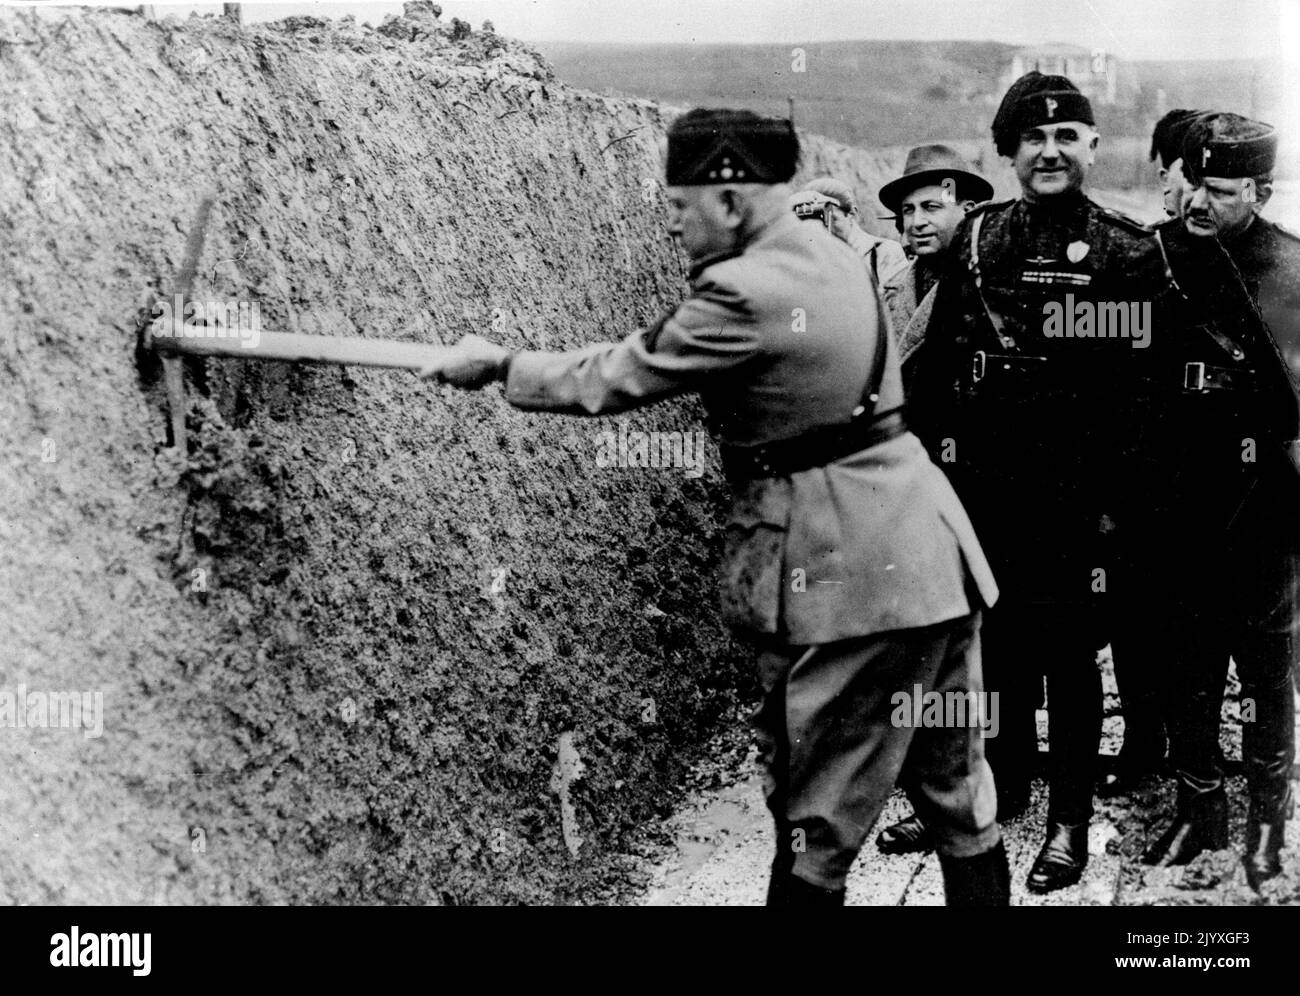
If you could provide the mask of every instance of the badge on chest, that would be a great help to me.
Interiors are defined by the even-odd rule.
[[[1066,260],[1053,257],[1037,256],[1025,259],[1019,273],[1019,283],[1037,286],[1084,287],[1091,285],[1092,276],[1090,273],[1074,269],[1088,254],[1089,248],[1088,244],[1081,241],[1075,241],[1066,246]]]

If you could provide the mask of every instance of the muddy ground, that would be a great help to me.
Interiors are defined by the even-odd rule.
[[[1089,835],[1089,863],[1079,884],[1044,896],[1028,893],[1023,883],[1042,844],[1048,789],[1042,776],[1034,781],[1031,805],[1023,815],[1001,824],[1011,866],[1013,906],[1239,906],[1300,904],[1300,876],[1294,844],[1283,852],[1284,874],[1254,893],[1245,880],[1239,852],[1245,833],[1246,809],[1244,780],[1240,774],[1240,729],[1233,672],[1222,714],[1221,745],[1229,764],[1230,832],[1236,850],[1205,853],[1183,868],[1155,869],[1140,864],[1141,851],[1167,825],[1175,799],[1170,777],[1149,778],[1131,795],[1098,800]],[[634,901],[642,905],[763,905],[774,844],[771,819],[764,805],[760,776],[744,710],[737,710],[730,725],[717,736],[711,756],[691,773],[693,791],[684,807],[653,829],[639,853],[642,886]],[[944,903],[942,874],[935,855],[882,855],[873,842],[880,829],[912,812],[901,791],[894,792],[849,877],[846,905],[932,906]],[[1107,701],[1101,753],[1113,758],[1122,743],[1123,727],[1108,649],[1100,656]],[[1048,727],[1046,710],[1039,710],[1040,774],[1045,773]]]
[[[568,88],[527,48],[416,5],[377,29],[307,18],[242,27],[215,17],[152,21],[123,10],[73,11],[63,20],[0,9],[0,433],[0,605],[0,690],[102,695],[102,735],[66,728],[0,728],[0,903],[586,903],[627,894],[637,866],[627,853],[642,826],[670,814],[709,737],[751,687],[747,660],[720,625],[713,598],[718,515],[727,497],[710,447],[704,475],[596,465],[596,434],[611,429],[702,430],[693,402],[592,422],[527,416],[507,408],[495,391],[461,396],[388,371],[186,360],[187,443],[172,447],[158,363],[136,351],[141,316],[173,290],[197,207],[206,191],[216,199],[192,296],[257,304],[264,329],[448,343],[476,330],[514,347],[568,348],[629,333],[681,299],[684,263],[664,229],[658,148],[668,113],[650,102],[608,99]],[[865,197],[899,164],[810,137],[806,171],[850,176]]]

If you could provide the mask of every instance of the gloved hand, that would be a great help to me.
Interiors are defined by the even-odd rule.
[[[420,371],[418,377],[448,384],[467,390],[478,389],[491,382],[505,379],[511,355],[510,351],[475,334],[470,334],[462,338],[455,346],[448,350],[444,358]]]

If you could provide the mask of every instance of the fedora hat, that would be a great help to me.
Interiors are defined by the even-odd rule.
[[[968,164],[955,150],[943,145],[932,144],[915,147],[909,150],[902,176],[883,186],[879,193],[879,199],[892,213],[899,213],[903,196],[919,187],[939,183],[945,176],[956,179],[958,186],[958,199],[980,202],[990,199],[993,194],[993,187],[986,179],[971,170]]]

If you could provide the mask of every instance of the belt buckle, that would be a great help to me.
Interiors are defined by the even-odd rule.
[[[1202,392],[1206,390],[1206,364],[1202,362],[1189,362],[1185,364],[1184,377],[1184,389],[1191,391]]]
[[[986,376],[987,355],[985,351],[981,350],[977,350],[972,357],[971,381],[973,385],[978,384]]]

